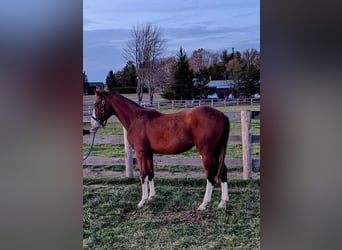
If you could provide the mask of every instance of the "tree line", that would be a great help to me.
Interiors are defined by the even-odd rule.
[[[141,102],[144,92],[148,93],[150,101],[153,102],[153,96],[156,91],[160,92],[161,96],[166,99],[195,99],[202,98],[211,93],[206,84],[211,80],[233,80],[234,84],[232,91],[235,97],[249,97],[256,93],[260,93],[260,52],[255,49],[247,49],[241,52],[235,51],[233,47],[229,53],[226,49],[220,52],[213,52],[208,49],[200,48],[192,52],[189,58],[182,46],[176,56],[168,57],[162,57],[165,50],[165,41],[162,37],[161,27],[150,23],[143,25],[138,25],[134,26],[131,33],[131,37],[123,51],[123,55],[127,62],[123,69],[116,72],[110,70],[106,78],[106,87],[111,91],[116,91],[120,89],[128,88],[136,90],[139,103]],[[86,73],[83,71],[83,78],[86,79]]]

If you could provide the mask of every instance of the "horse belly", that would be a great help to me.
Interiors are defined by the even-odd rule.
[[[168,141],[166,140],[158,140],[151,143],[151,147],[153,151],[153,152],[161,154],[178,154],[186,151],[190,149],[194,146],[194,143],[191,141],[172,139]]]

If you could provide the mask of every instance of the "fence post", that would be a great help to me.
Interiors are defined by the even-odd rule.
[[[124,139],[125,157],[126,175],[126,177],[133,177],[133,152],[132,148],[127,139],[127,132],[125,128],[123,126]]]
[[[242,146],[243,167],[243,179],[248,179],[252,177],[252,136],[251,115],[251,111],[247,110],[248,111],[241,111],[241,126]]]

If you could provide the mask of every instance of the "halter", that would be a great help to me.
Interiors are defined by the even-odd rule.
[[[103,94],[102,96],[101,105],[102,103],[100,114],[100,118],[97,118],[93,116],[91,116],[94,120],[98,122],[102,127],[105,127],[107,123],[107,120],[109,119],[103,120],[101,119],[104,117],[105,113],[105,106],[106,102],[105,97]]]

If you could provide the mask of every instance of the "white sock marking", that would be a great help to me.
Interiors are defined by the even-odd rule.
[[[155,190],[154,181],[153,178],[150,182],[149,180],[149,187],[150,191],[149,195],[148,200],[152,199],[155,195]]]
[[[205,210],[207,205],[211,200],[212,190],[213,192],[213,186],[209,181],[208,179],[207,182],[207,183],[205,195],[202,203],[199,207],[198,210]]]
[[[222,182],[221,185],[221,192],[222,190],[221,197],[221,201],[218,206],[220,208],[224,208],[226,204],[226,203],[229,199],[228,192],[228,186],[227,182]]]
[[[148,178],[146,175],[144,182],[144,184],[142,184],[142,198],[138,205],[139,208],[143,207],[144,203],[147,201],[148,197]]]
[[[222,194],[221,196],[221,200],[227,201],[229,200],[228,191],[228,186],[227,182],[222,182],[221,185]]]

